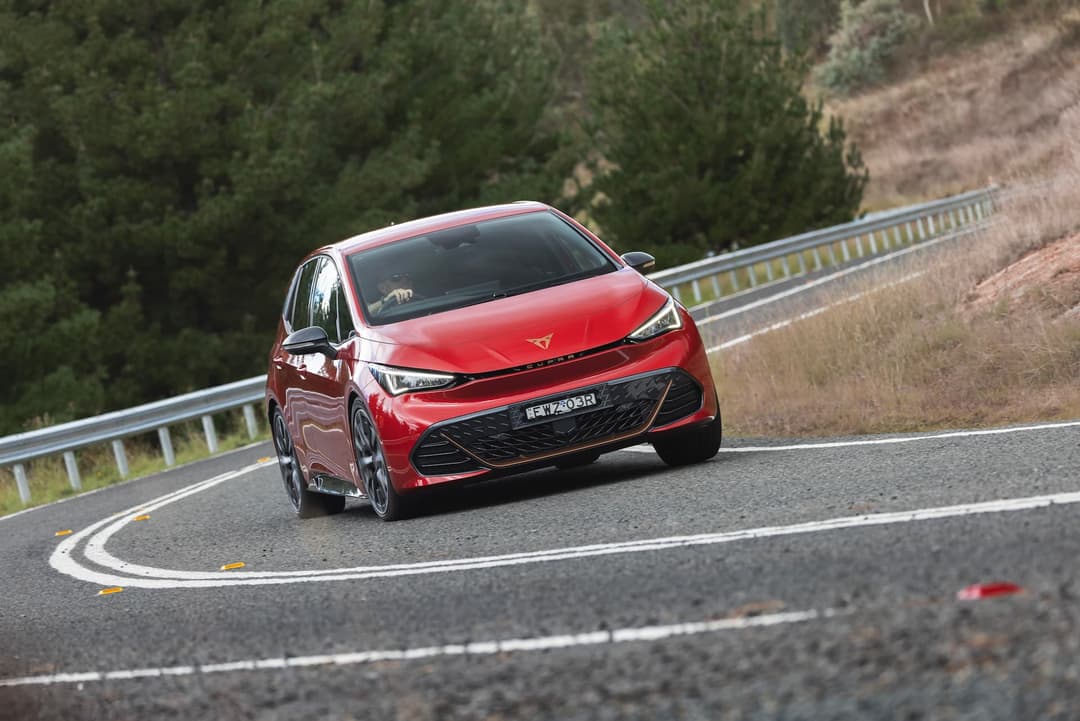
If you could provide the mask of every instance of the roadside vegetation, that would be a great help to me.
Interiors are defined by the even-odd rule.
[[[1013,146],[1016,171],[1000,176],[1008,185],[993,227],[938,254],[925,274],[909,282],[871,291],[866,296],[719,354],[713,359],[730,435],[796,436],[906,431],[1080,418],[1080,105],[1075,102],[1033,137],[1018,138]],[[1025,163],[1038,154],[1045,159],[1042,174],[1032,174]],[[1071,71],[1073,88],[1078,88],[1076,70]]]

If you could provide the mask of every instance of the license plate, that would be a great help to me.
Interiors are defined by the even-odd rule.
[[[530,421],[563,415],[598,405],[598,401],[595,391],[570,397],[526,407],[524,411],[526,420]]]

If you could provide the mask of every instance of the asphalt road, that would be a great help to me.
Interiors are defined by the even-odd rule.
[[[270,448],[258,446],[0,521],[0,685],[0,718],[112,719],[793,718],[1076,718],[1080,713],[1077,555],[1080,551],[1080,423],[994,434],[937,436],[912,441],[851,445],[853,438],[782,450],[732,439],[717,460],[672,471],[646,450],[618,452],[575,472],[546,471],[433,496],[419,518],[386,525],[359,502],[337,517],[298,522],[289,511],[275,466],[255,464]],[[1020,595],[960,602],[955,594],[969,584],[1005,580],[1024,587]],[[152,501],[185,487],[197,491],[159,505]],[[123,592],[97,595],[115,577]],[[218,571],[233,561],[247,564],[242,570]],[[217,484],[191,485],[224,474]]]
[[[299,521],[290,513],[267,443],[0,520],[0,719],[744,719],[991,719],[1080,718],[1080,589],[1076,568],[1080,542],[1080,426],[1079,422],[985,432],[802,441],[728,439],[716,460],[691,468],[669,469],[647,448],[624,450],[576,472],[546,471],[432,495],[418,518],[395,524],[380,523],[362,502],[337,517]],[[919,268],[856,262],[834,280],[806,277],[710,306],[703,333],[708,343],[729,343]],[[981,600],[958,600],[957,593],[973,583],[1016,583],[1023,592]]]

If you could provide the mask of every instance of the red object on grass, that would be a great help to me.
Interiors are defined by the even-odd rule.
[[[957,595],[957,600],[979,600],[1001,596],[1023,593],[1024,591],[1023,587],[1009,582],[991,582],[993,583],[975,584],[971,585],[959,591]]]

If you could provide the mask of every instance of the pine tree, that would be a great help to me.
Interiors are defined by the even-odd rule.
[[[800,91],[808,68],[803,57],[786,53],[767,32],[763,14],[743,9],[740,0],[650,0],[648,21],[636,30],[621,28],[609,34],[599,50],[590,90],[594,108],[593,138],[610,166],[594,180],[594,215],[604,234],[625,249],[651,250],[664,265],[699,259],[706,250],[718,251],[765,242],[810,229],[853,219],[867,178],[858,151],[845,145],[846,135],[838,118],[824,119],[821,105],[807,100]]]

